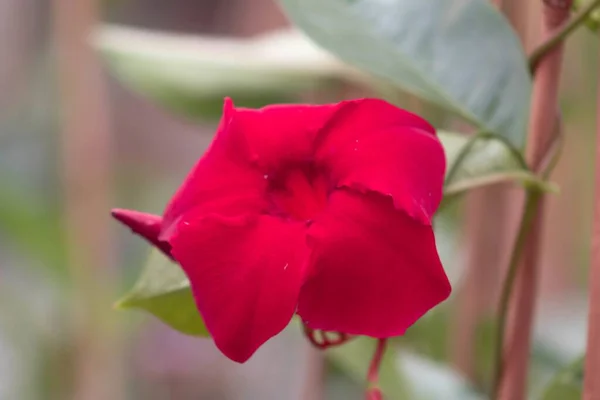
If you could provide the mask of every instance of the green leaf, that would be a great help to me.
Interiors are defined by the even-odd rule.
[[[209,336],[201,316],[197,310],[190,288],[188,279],[179,266],[171,261],[158,250],[152,250],[150,257],[139,279],[132,290],[115,305],[118,309],[139,308],[151,313],[173,328],[185,334],[197,336]]]
[[[598,32],[600,25],[600,7],[593,10],[585,20],[586,26],[594,32]],[[572,7],[575,12],[577,12],[588,5],[592,0],[574,0]]]
[[[582,397],[582,392],[584,369],[584,358],[581,357],[556,375],[551,381],[545,390],[540,400],[580,400]]]
[[[554,191],[553,186],[537,178],[527,167],[520,153],[507,142],[493,135],[480,135],[473,137],[455,133],[440,131],[438,134],[446,153],[447,161],[447,173],[444,192],[445,196],[454,195],[473,188],[506,181],[518,181],[528,185],[533,185],[547,191]]]
[[[60,211],[44,201],[40,202],[38,197],[28,191],[24,191],[15,187],[13,178],[2,176],[0,182],[1,189],[0,194],[0,234],[6,235],[9,243],[25,253],[42,261],[42,265],[50,267],[57,272],[64,272],[66,263],[66,252],[64,240],[64,233],[61,228],[60,219]]]
[[[453,111],[483,130],[497,133],[508,139],[517,147],[521,147],[524,141],[528,114],[531,83],[525,55],[517,37],[504,17],[486,0],[280,0],[290,19],[317,43],[345,61],[376,76],[384,78],[415,95]]]
[[[296,31],[280,31],[249,39],[235,39],[162,33],[137,29],[106,25],[98,30],[94,38],[94,44],[101,52],[113,73],[126,85],[169,109],[193,118],[219,117],[222,109],[223,98],[228,95],[240,106],[257,108],[272,103],[293,101],[300,90],[313,89],[328,84],[335,78],[350,71]]]

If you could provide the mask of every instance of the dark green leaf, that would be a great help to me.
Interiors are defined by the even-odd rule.
[[[528,116],[531,82],[525,56],[518,39],[504,17],[486,0],[280,0],[290,19],[317,43],[349,63],[395,84],[413,94],[453,111],[483,130],[497,133],[508,139],[518,148],[523,144]]]

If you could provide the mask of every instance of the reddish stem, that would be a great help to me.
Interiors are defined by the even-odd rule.
[[[118,329],[111,306],[119,271],[109,266],[118,264],[113,260],[114,250],[107,213],[112,201],[112,140],[110,128],[109,103],[97,54],[89,42],[90,35],[100,22],[101,0],[52,0],[51,4],[56,52],[58,86],[61,104],[61,123],[60,148],[66,248],[71,288],[69,307],[72,311],[70,347],[73,393],[67,398],[88,399],[119,399],[125,397],[123,375],[119,367],[123,366]]]
[[[544,201],[543,196],[534,217],[532,228],[525,240],[524,253],[517,271],[515,287],[510,299],[509,323],[504,336],[507,340],[500,343],[504,350],[498,375],[499,379],[495,398],[501,400],[525,400],[526,383],[530,350],[532,325],[536,299],[539,253],[539,244],[542,230],[543,218],[542,214]],[[555,139],[557,128],[558,90],[564,44],[560,43],[541,58],[535,72],[527,152],[526,156],[528,163],[533,170],[539,171]],[[572,0],[543,0],[543,37],[547,39],[569,16]]]
[[[510,235],[514,224],[511,217],[513,192],[507,184],[486,187],[469,193],[467,199],[465,222],[466,273],[458,294],[456,316],[450,341],[452,359],[456,367],[474,382],[482,378],[481,374],[476,367],[476,351],[473,346],[478,326],[482,319],[496,304],[501,285],[502,271],[506,261],[504,255],[510,251]],[[490,214],[489,209],[493,209],[494,213]]]
[[[600,400],[600,121],[597,120],[595,174],[595,192],[591,256],[589,284],[590,290],[590,304],[588,320],[587,353],[586,351],[583,400]],[[597,110],[600,111],[600,83],[598,89]]]

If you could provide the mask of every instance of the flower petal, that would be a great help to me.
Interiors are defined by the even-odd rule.
[[[393,197],[395,207],[406,212],[423,223],[430,224],[432,216],[442,199],[442,188],[445,171],[445,156],[441,145],[435,134],[435,130],[427,121],[416,115],[396,107],[382,100],[370,99],[363,99],[345,103],[331,119],[325,129],[320,133],[316,157],[318,163],[327,167],[338,187],[348,186],[364,191],[371,190]]]
[[[389,128],[410,127],[421,130],[435,136],[435,129],[425,120],[417,115],[397,107],[383,100],[367,98],[340,102],[335,112],[319,135],[318,142],[318,158],[327,158],[335,154],[338,149],[349,145],[354,147],[356,140],[361,140],[375,132]]]
[[[306,283],[302,287],[297,312],[311,328],[382,338],[400,335],[430,309],[448,297],[451,289],[449,282],[438,257],[432,227],[418,223],[401,211],[395,210],[390,199],[373,192],[365,194],[347,189],[335,191],[331,196],[327,211],[309,228],[309,246],[313,249]]]
[[[395,207],[424,224],[431,225],[431,220],[441,201],[446,162],[443,148],[437,137],[421,130],[408,127],[397,127],[384,130],[375,131],[352,144],[339,148],[328,164],[333,181],[337,182],[338,187],[347,186],[363,191],[371,190],[392,197]]]
[[[205,154],[194,167],[167,207],[164,213],[163,228],[166,237],[180,215],[193,208],[201,207],[206,214],[214,213],[225,216],[259,213],[268,210],[269,206],[264,194],[269,174],[276,172],[286,165],[302,162],[312,162],[315,158],[315,149],[319,149],[318,156],[322,159],[334,158],[340,150],[343,157],[347,152],[347,147],[375,130],[390,127],[413,126],[433,134],[434,130],[428,123],[417,116],[380,100],[372,99],[360,99],[325,105],[275,105],[256,110],[241,108],[235,109],[230,99],[226,99],[222,119],[213,142]]]
[[[314,159],[316,148],[327,151],[366,135],[373,130],[390,127],[413,126],[435,135],[435,129],[421,118],[404,110],[398,108],[382,100],[369,98],[343,101],[338,103],[321,105],[291,104],[272,105],[259,109],[236,108],[235,119],[243,132],[252,160],[267,171],[278,168],[283,164],[310,161]]]
[[[113,209],[111,212],[112,216],[120,222],[127,226],[135,233],[141,236],[168,256],[172,258],[170,251],[170,245],[166,242],[159,240],[159,236],[161,229],[162,217],[156,215],[144,213],[132,210],[118,209]]]
[[[232,216],[253,213],[258,213],[267,206],[263,195],[266,185],[264,174],[249,163],[249,151],[242,132],[236,121],[235,115],[236,111],[230,99],[226,99],[222,118],[215,138],[206,152],[193,168],[167,206],[163,217],[163,232],[162,237],[168,237],[170,231],[180,216],[189,210],[201,208],[205,214],[215,213],[225,216]]]
[[[242,131],[249,149],[251,159],[268,174],[284,165],[311,161],[314,157],[314,147],[317,136],[329,120],[346,102],[323,105],[285,104],[267,106],[260,109],[250,109],[240,108],[236,109],[235,120]]]
[[[271,216],[224,218],[212,216],[206,217],[201,209],[182,216],[170,241],[173,254],[189,278],[197,306],[216,345],[227,357],[238,362],[244,362],[266,341],[286,327],[296,310],[298,295],[303,279],[307,247],[305,241],[305,226],[299,223],[287,223]]]

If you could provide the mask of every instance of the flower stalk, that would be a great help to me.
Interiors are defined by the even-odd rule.
[[[379,387],[379,372],[381,364],[386,347],[387,339],[378,339],[376,349],[368,370],[367,377],[367,385],[366,400],[382,400],[382,393]]]

